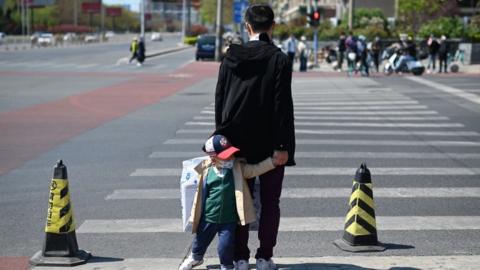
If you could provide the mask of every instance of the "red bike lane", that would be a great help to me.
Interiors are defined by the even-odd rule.
[[[193,62],[169,74],[142,74],[134,76],[131,80],[110,86],[97,89],[84,93],[70,96],[54,101],[0,113],[0,176],[14,169],[20,167],[26,162],[64,142],[78,135],[147,106],[151,105],[171,95],[203,80],[216,77],[218,73],[218,63],[205,63]],[[113,74],[86,73],[78,75],[86,77],[110,76]],[[53,74],[46,72],[38,72],[34,74],[30,72],[30,76],[50,76]],[[9,76],[22,75],[10,72],[8,73],[0,73],[0,76]],[[0,257],[0,266],[3,261]],[[62,72],[55,75],[61,76]]]

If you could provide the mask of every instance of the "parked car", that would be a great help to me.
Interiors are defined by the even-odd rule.
[[[163,39],[160,33],[156,32],[152,32],[151,35],[151,41],[162,41]]]
[[[100,36],[98,34],[94,33],[89,33],[91,34],[86,34],[85,37],[84,41],[87,43],[92,43],[99,42],[100,40]]]
[[[65,33],[63,37],[63,41],[68,42],[74,42],[76,38],[76,34],[71,32],[67,33]]]
[[[37,43],[40,46],[50,46],[54,45],[54,37],[52,33],[43,33],[38,36]]]
[[[109,38],[111,38],[115,36],[115,33],[112,31],[107,31],[104,36],[108,39]]]
[[[216,36],[214,35],[200,35],[197,40],[196,56],[195,57],[197,61],[201,59],[209,58],[214,59],[215,57],[215,50]]]

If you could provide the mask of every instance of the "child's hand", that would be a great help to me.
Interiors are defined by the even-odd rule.
[[[277,157],[273,156],[272,157],[272,162],[275,167],[283,165]]]

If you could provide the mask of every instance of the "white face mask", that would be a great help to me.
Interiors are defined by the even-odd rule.
[[[216,161],[217,163],[217,167],[224,169],[229,169],[233,168],[234,162],[233,158],[232,160],[228,160],[226,161],[222,160],[218,160]]]

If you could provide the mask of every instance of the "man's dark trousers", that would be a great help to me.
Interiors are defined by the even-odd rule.
[[[260,246],[257,250],[255,258],[262,258],[268,261],[273,255],[273,249],[276,244],[280,218],[280,208],[279,206],[284,174],[284,166],[280,166],[260,176],[260,196],[262,208],[259,222],[258,237],[260,242]],[[250,256],[250,251],[248,248],[249,226],[241,226],[237,225],[236,232],[235,255],[235,261],[242,260],[248,260]],[[254,194],[253,190],[254,186],[254,178],[248,181],[251,194]]]

